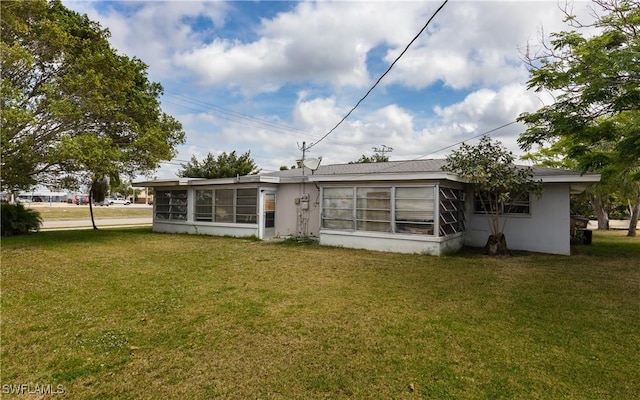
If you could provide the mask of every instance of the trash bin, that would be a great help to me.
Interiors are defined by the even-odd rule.
[[[583,244],[586,245],[591,245],[592,243],[592,237],[593,233],[591,230],[585,229],[581,229],[581,231],[583,235]]]

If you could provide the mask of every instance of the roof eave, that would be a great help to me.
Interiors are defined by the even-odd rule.
[[[534,179],[540,180],[544,183],[595,183],[599,182],[601,178],[601,174],[586,174],[582,175],[550,175],[534,176]]]
[[[308,176],[309,182],[341,182],[364,181],[398,181],[421,180],[446,180],[460,182],[464,181],[457,175],[452,173],[437,171],[439,172],[421,172],[417,173],[407,172],[404,173],[360,174],[312,175]]]

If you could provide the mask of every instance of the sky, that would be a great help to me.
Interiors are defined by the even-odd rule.
[[[263,173],[293,166],[301,157],[304,143],[307,158],[322,158],[322,164],[346,163],[391,147],[385,154],[391,161],[446,157],[462,140],[472,145],[485,132],[519,156],[522,152],[517,145],[517,137],[526,127],[514,122],[520,113],[534,111],[554,100],[548,93],[527,90],[528,70],[523,60],[526,50],[535,51],[549,34],[572,29],[564,22],[563,1],[449,1],[381,81],[342,124],[328,134],[377,81],[434,14],[443,1],[362,1],[166,1],[64,1],[64,5],[98,22],[111,33],[110,43],[120,53],[143,60],[148,66],[149,80],[161,83],[165,90],[161,100],[163,110],[180,121],[186,134],[186,143],[178,147],[178,155],[150,176],[158,178],[175,178],[179,169],[194,156],[201,161],[209,153],[249,153]],[[593,22],[591,3],[576,0],[568,6],[582,23]]]

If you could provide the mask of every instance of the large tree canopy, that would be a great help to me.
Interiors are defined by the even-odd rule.
[[[193,155],[189,163],[181,164],[182,168],[178,173],[180,177],[203,178],[213,179],[216,178],[228,178],[245,175],[256,174],[260,171],[254,161],[250,156],[250,150],[238,157],[236,152],[232,151],[228,155],[225,151],[216,157],[210,153],[205,158],[201,163],[198,159]]]
[[[584,170],[625,170],[632,172],[640,162],[640,2],[633,0],[595,0],[601,14],[593,26],[584,26],[567,13],[567,18],[574,30],[551,34],[550,44],[545,46],[539,55],[528,54],[527,58],[531,71],[528,87],[537,91],[548,91],[557,96],[555,102],[532,113],[523,113],[518,120],[529,126],[518,141],[525,150],[529,150],[535,145],[549,145],[561,138],[565,138],[563,144],[569,157],[577,161],[579,167]],[[589,37],[575,30],[582,28],[587,32],[592,32],[595,27],[599,33]],[[634,178],[640,179],[639,173]]]
[[[58,1],[33,1],[1,2],[1,47],[2,97],[1,102],[2,188],[13,190],[26,188],[37,183],[52,184],[68,174],[78,175],[89,184],[110,175],[144,173],[156,169],[160,161],[171,159],[175,154],[175,147],[185,140],[180,122],[161,111],[159,97],[162,92],[161,84],[148,81],[145,64],[138,59],[117,54],[108,43],[109,32],[94,22],[66,8]]]
[[[602,172],[603,187],[618,187],[633,205],[629,235],[634,236],[640,208],[640,5],[637,0],[594,0],[595,4],[602,10],[594,10],[601,15],[592,26],[582,25],[567,12],[567,19],[574,30],[552,34],[550,42],[539,55],[526,55],[532,74],[527,86],[536,91],[548,91],[556,96],[555,102],[532,113],[524,113],[518,119],[529,127],[518,139],[523,149],[530,150],[536,145],[549,146],[538,150],[547,155],[558,154],[572,160],[579,169]],[[597,33],[587,37],[594,27]],[[598,212],[599,221],[605,218]],[[586,31],[582,34],[575,29]]]

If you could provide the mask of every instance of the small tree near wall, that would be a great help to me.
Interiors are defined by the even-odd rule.
[[[504,233],[506,215],[510,212],[505,206],[511,201],[533,192],[539,194],[542,188],[541,182],[534,179],[532,169],[528,167],[519,167],[514,164],[514,156],[498,141],[492,142],[488,136],[483,136],[475,147],[463,143],[459,149],[452,152],[447,158],[444,170],[454,172],[473,186],[476,199],[488,217],[491,234],[488,239],[485,248],[488,255],[505,255],[509,254]]]

